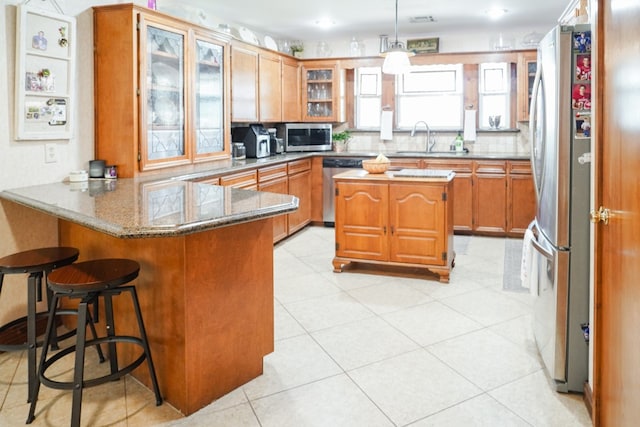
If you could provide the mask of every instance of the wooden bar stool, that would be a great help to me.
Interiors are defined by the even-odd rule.
[[[133,285],[122,286],[137,278],[140,268],[138,262],[127,259],[99,259],[72,264],[54,271],[48,275],[48,285],[53,293],[50,313],[44,340],[42,354],[38,370],[38,379],[30,408],[27,424],[31,423],[35,417],[35,411],[40,384],[56,389],[73,390],[71,426],[80,426],[81,406],[83,389],[116,380],[131,372],[146,359],[157,404],[162,405],[162,398],[158,385],[135,287]],[[76,344],[61,350],[48,358],[50,343],[53,333],[53,320],[59,312],[58,303],[60,298],[80,299],[77,310],[78,322]],[[113,297],[125,293],[130,294],[137,321],[140,337],[116,334],[113,309]],[[98,346],[106,342],[109,350],[110,373],[97,378],[85,379],[84,374],[85,347]],[[107,336],[86,340],[86,327],[90,321],[88,306],[97,302],[101,297],[104,302]],[[75,351],[73,381],[68,382],[56,381],[47,376],[47,370],[60,359]],[[143,350],[141,355],[127,366],[119,368],[116,347],[118,342],[139,345]]]
[[[36,366],[36,349],[38,345],[37,341],[36,322],[37,316],[45,313],[36,313],[36,303],[42,300],[42,278],[46,279],[49,273],[57,268],[66,266],[76,261],[79,255],[78,249],[71,247],[45,247],[16,253],[0,258],[0,291],[1,293],[4,275],[15,274],[29,274],[27,282],[27,313],[26,317],[27,331],[27,342],[22,344],[0,344],[0,351],[17,351],[28,350],[28,402],[31,402],[37,377]],[[25,317],[15,320],[3,326],[0,330],[6,330],[17,326],[25,321]],[[48,302],[50,308],[51,297]]]

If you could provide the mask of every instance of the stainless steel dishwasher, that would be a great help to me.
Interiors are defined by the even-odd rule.
[[[337,174],[352,169],[362,169],[362,158],[357,158],[338,157],[334,158],[323,158],[323,221],[325,226],[334,226],[335,220],[334,195],[334,183],[332,177]]]

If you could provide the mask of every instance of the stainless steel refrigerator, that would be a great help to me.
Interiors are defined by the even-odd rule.
[[[532,290],[535,296],[534,309],[534,333],[537,346],[548,373],[555,382],[558,391],[582,392],[588,377],[588,343],[583,328],[589,319],[589,255],[590,141],[590,104],[591,73],[590,68],[591,40],[588,26],[556,27],[545,36],[539,44],[536,76],[532,95],[530,121],[531,143],[531,157],[538,204],[536,217],[530,227],[532,231],[530,274],[533,279]]]

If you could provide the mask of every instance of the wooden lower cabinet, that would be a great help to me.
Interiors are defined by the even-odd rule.
[[[224,186],[228,186],[236,188],[248,189],[257,190],[258,187],[257,174],[256,170],[249,170],[226,175],[220,177],[220,185]]]
[[[535,188],[533,180],[531,166],[529,162],[521,162],[511,161],[507,163],[508,170],[507,193],[508,212],[507,219],[507,235],[516,237],[524,235],[528,226],[535,217],[537,208],[537,203],[535,195]]]
[[[426,168],[431,169],[442,169],[453,170],[456,174],[453,183],[455,197],[453,200],[453,224],[455,232],[466,233],[473,232],[473,162],[468,160],[457,161],[445,160],[428,160],[426,163]]]
[[[473,195],[474,201],[474,225],[473,230],[478,233],[505,234],[507,225],[507,189],[506,168],[505,161],[475,161],[475,167]]]
[[[299,230],[311,222],[311,165],[311,159],[293,161],[288,163],[288,174],[289,194],[298,197],[299,201],[299,206],[298,210],[292,213],[288,214],[288,231],[289,235]]]
[[[368,175],[360,171],[353,171],[335,179],[336,187],[335,217],[336,255],[333,261],[334,271],[341,272],[344,265],[354,262],[372,263],[386,266],[424,268],[438,275],[441,282],[448,283],[450,271],[454,264],[453,239],[453,212],[449,207],[449,202],[454,194],[453,181],[416,180],[391,178],[384,174]]]
[[[258,190],[268,192],[284,194],[289,194],[288,187],[287,164],[274,165],[276,166],[265,167],[258,169]],[[275,243],[287,237],[288,235],[288,215],[280,215],[272,218],[273,224],[273,238]]]

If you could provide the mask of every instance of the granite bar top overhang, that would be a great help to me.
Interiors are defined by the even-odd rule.
[[[0,198],[11,201],[119,238],[143,238],[179,236],[266,218],[295,211],[298,207],[299,200],[296,196],[226,187],[179,180],[141,181],[134,179],[92,179],[87,182],[65,182],[39,185],[1,191]]]

